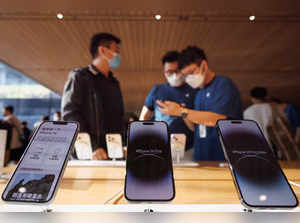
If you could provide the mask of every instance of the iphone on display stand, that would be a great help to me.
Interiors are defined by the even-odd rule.
[[[12,176],[8,182],[2,194],[2,200],[10,204],[49,205],[54,199],[60,183],[71,151],[76,139],[79,126],[78,122],[46,121],[41,123],[37,130],[36,130],[20,160]]]
[[[221,144],[227,161],[228,161],[232,176],[241,202],[248,210],[257,209],[280,209],[293,208],[298,206],[298,200],[287,179],[277,161],[274,154],[257,123],[251,120],[219,120],[217,123],[217,128]]]
[[[186,135],[184,134],[171,134],[171,147],[172,157],[174,161],[175,159],[178,164],[184,157],[185,149],[186,139]]]
[[[106,134],[106,142],[107,146],[108,156],[110,158],[114,161],[117,159],[123,158],[123,152],[122,139],[120,134]]]
[[[80,160],[92,160],[92,148],[90,136],[88,133],[78,133],[77,140],[76,138],[75,145],[75,149],[77,157]]]
[[[126,199],[131,202],[167,202],[173,200],[175,196],[175,190],[170,143],[170,139],[168,131],[168,127],[165,122],[155,121],[135,121],[130,123],[128,131],[128,141],[126,165],[126,172],[124,194]]]

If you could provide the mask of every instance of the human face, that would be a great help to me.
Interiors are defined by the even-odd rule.
[[[166,78],[168,82],[171,87],[178,87],[183,85],[184,83],[184,76],[179,72],[178,67],[178,62],[166,62],[164,65],[164,72],[165,78]]]
[[[176,61],[174,62],[166,62],[164,65],[164,74],[166,78],[166,79],[171,76],[175,73],[179,73],[178,66],[178,62]]]
[[[4,109],[3,110],[3,115],[4,117],[9,115],[10,114],[8,110]]]
[[[181,72],[183,74],[186,76],[189,75],[193,75],[200,74],[200,66],[199,66],[196,64],[191,64],[187,66],[182,69]]]
[[[204,68],[205,67],[205,63],[202,62],[200,66],[196,64],[191,64],[183,68],[181,71],[185,76],[186,83],[192,87],[193,88],[201,88],[204,86],[206,77],[206,73],[207,73]]]
[[[112,41],[108,47],[103,47],[103,53],[106,58],[110,60],[111,60],[115,57],[116,53],[118,55],[120,55],[120,45],[113,41],[113,43]]]

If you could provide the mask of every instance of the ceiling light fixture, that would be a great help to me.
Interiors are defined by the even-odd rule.
[[[156,16],[155,14],[155,19],[158,20],[160,20],[162,16],[158,14]]]
[[[64,16],[63,15],[62,13],[58,13],[57,16],[58,19],[61,20],[62,20]]]
[[[253,15],[249,16],[249,20],[252,21],[256,20],[255,19],[255,17],[256,16]]]

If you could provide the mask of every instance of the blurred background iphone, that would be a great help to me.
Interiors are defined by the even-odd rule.
[[[116,159],[123,158],[123,153],[122,138],[120,134],[106,134],[106,143],[107,145],[108,157],[112,159]]]
[[[77,157],[80,160],[91,160],[92,158],[92,148],[91,141],[90,137],[88,133],[79,133],[75,142],[75,149]]]
[[[175,196],[175,192],[171,153],[170,142],[167,125],[165,122],[136,121],[130,123],[128,135],[127,162],[126,160],[125,196],[125,198],[130,201],[171,201]]]
[[[184,158],[185,149],[186,139],[186,135],[184,134],[171,134],[171,146],[172,158],[178,162]]]

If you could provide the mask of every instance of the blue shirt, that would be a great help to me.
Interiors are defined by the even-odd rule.
[[[186,148],[190,148],[193,144],[193,132],[189,130],[184,121],[181,117],[172,116],[166,115],[160,112],[156,103],[156,100],[169,101],[173,101],[185,106],[188,108],[193,108],[194,99],[197,91],[190,87],[189,85],[185,84],[179,87],[171,87],[168,82],[163,84],[154,86],[147,97],[144,104],[150,110],[154,112],[153,120],[158,121],[163,121],[167,123],[169,128],[170,133],[182,133],[186,135],[187,139]]]
[[[220,76],[216,76],[209,84],[199,90],[196,96],[194,106],[196,110],[213,112],[219,114],[225,115],[229,119],[242,119],[242,105],[239,92],[232,80],[226,77]],[[216,129],[216,127],[211,127],[205,126],[195,125],[194,148],[194,159],[197,161],[203,160],[206,161],[223,161],[225,158],[221,147]],[[200,138],[200,128],[202,128],[201,134]]]
[[[292,129],[292,133],[294,137],[296,135],[296,131],[300,126],[300,108],[294,105],[288,104],[286,108],[285,109],[285,113],[290,123]]]

